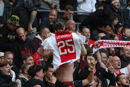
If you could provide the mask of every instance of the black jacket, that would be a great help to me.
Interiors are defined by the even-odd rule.
[[[121,9],[119,9],[116,11],[115,12],[114,8],[111,9],[112,14],[118,17],[119,23],[125,24],[124,23],[123,15]]]
[[[52,23],[54,24],[50,24],[50,23],[48,18],[45,18],[40,21],[42,21],[40,25],[40,28],[47,27],[49,28],[50,32],[54,33],[55,31],[55,26],[56,28],[55,24],[56,26],[56,20]]]
[[[44,77],[44,83],[46,87],[55,87],[55,84],[50,83],[47,81],[46,80]]]
[[[16,31],[15,30],[11,31],[6,24],[5,26],[3,26],[0,30],[0,50],[3,51],[12,51],[12,47],[14,46],[16,37]]]
[[[126,26],[130,27],[130,8],[128,7],[122,10],[121,11],[123,15],[124,23]]]
[[[121,56],[123,57],[120,57],[121,61],[121,68],[127,67],[128,64],[129,66],[130,62],[130,58],[125,57]]]
[[[11,81],[11,77],[8,75],[4,75],[0,70],[0,84],[1,86],[7,84],[9,84]]]
[[[15,63],[17,67],[19,70],[23,62],[22,60],[22,56],[28,53],[31,54],[35,53],[34,52],[33,44],[31,40],[28,38],[27,38],[25,42],[20,42],[22,41],[17,40],[14,50],[15,56],[14,61],[14,65]]]
[[[25,83],[26,84],[22,87],[34,87],[36,85],[40,85],[42,87],[46,87],[42,81],[37,79],[32,79],[34,78],[31,79]]]
[[[96,75],[102,82],[102,87],[108,87],[108,85],[111,85],[115,86],[115,75],[111,73],[110,73],[109,69],[107,72],[106,70],[102,68],[98,68],[96,71]],[[108,84],[107,83],[107,79],[110,80],[110,83]]]

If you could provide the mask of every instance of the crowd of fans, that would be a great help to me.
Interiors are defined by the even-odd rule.
[[[98,40],[109,40],[130,41],[130,0],[0,0],[0,87],[130,87],[130,48],[124,48],[126,47],[118,48],[103,48],[99,50],[94,53],[92,47],[98,45]],[[81,49],[79,48],[81,52],[80,59],[73,63],[69,63],[61,65],[62,66],[55,70],[53,62],[54,55],[52,55],[56,50],[51,51],[50,49],[44,51],[44,44],[41,44],[47,39],[54,36],[58,30],[62,30],[67,32],[71,32],[77,35],[77,36],[81,36],[86,38],[85,43],[81,43]],[[81,23],[77,29],[76,22]],[[50,39],[51,44],[55,44]],[[48,10],[46,11],[39,11],[37,10]],[[68,41],[68,46],[71,46]],[[62,14],[61,11],[65,11]]]

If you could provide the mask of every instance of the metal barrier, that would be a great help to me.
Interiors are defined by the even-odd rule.
[[[74,14],[79,15],[89,15],[90,13],[88,12],[84,12],[74,11]],[[49,10],[37,9],[38,12],[48,12],[48,13],[52,10]],[[79,25],[80,27],[81,22],[77,22],[75,23],[76,25],[77,30],[79,30]],[[64,13],[64,10],[60,10],[59,13]]]
[[[89,15],[90,13],[91,12],[86,12],[74,11],[75,15],[77,13],[78,14]],[[37,9],[38,12],[50,12],[52,10],[47,10]],[[60,10],[59,13],[64,13],[64,10]]]

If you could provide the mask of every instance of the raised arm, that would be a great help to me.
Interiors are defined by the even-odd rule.
[[[35,10],[31,12],[30,18],[28,26],[28,32],[31,33],[33,32],[32,26],[35,20],[37,13],[37,11]]]
[[[87,78],[83,80],[82,81],[82,85],[85,86],[92,82],[94,77],[94,72],[95,64],[93,63],[92,62],[89,66],[88,71],[89,69],[89,74]]]
[[[85,44],[81,44],[81,56],[85,56],[87,53],[87,51],[84,45]]]
[[[98,50],[96,53],[98,60],[98,61],[100,65],[100,67],[104,68],[105,70],[107,68],[105,64],[102,62],[100,52]]]

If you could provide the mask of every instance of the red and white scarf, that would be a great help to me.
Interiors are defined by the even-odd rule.
[[[94,53],[98,50],[102,48],[106,48],[117,47],[123,47],[130,48],[130,41],[126,41],[112,40],[99,40],[98,43],[99,44],[95,46],[94,44],[93,49],[93,53]]]

